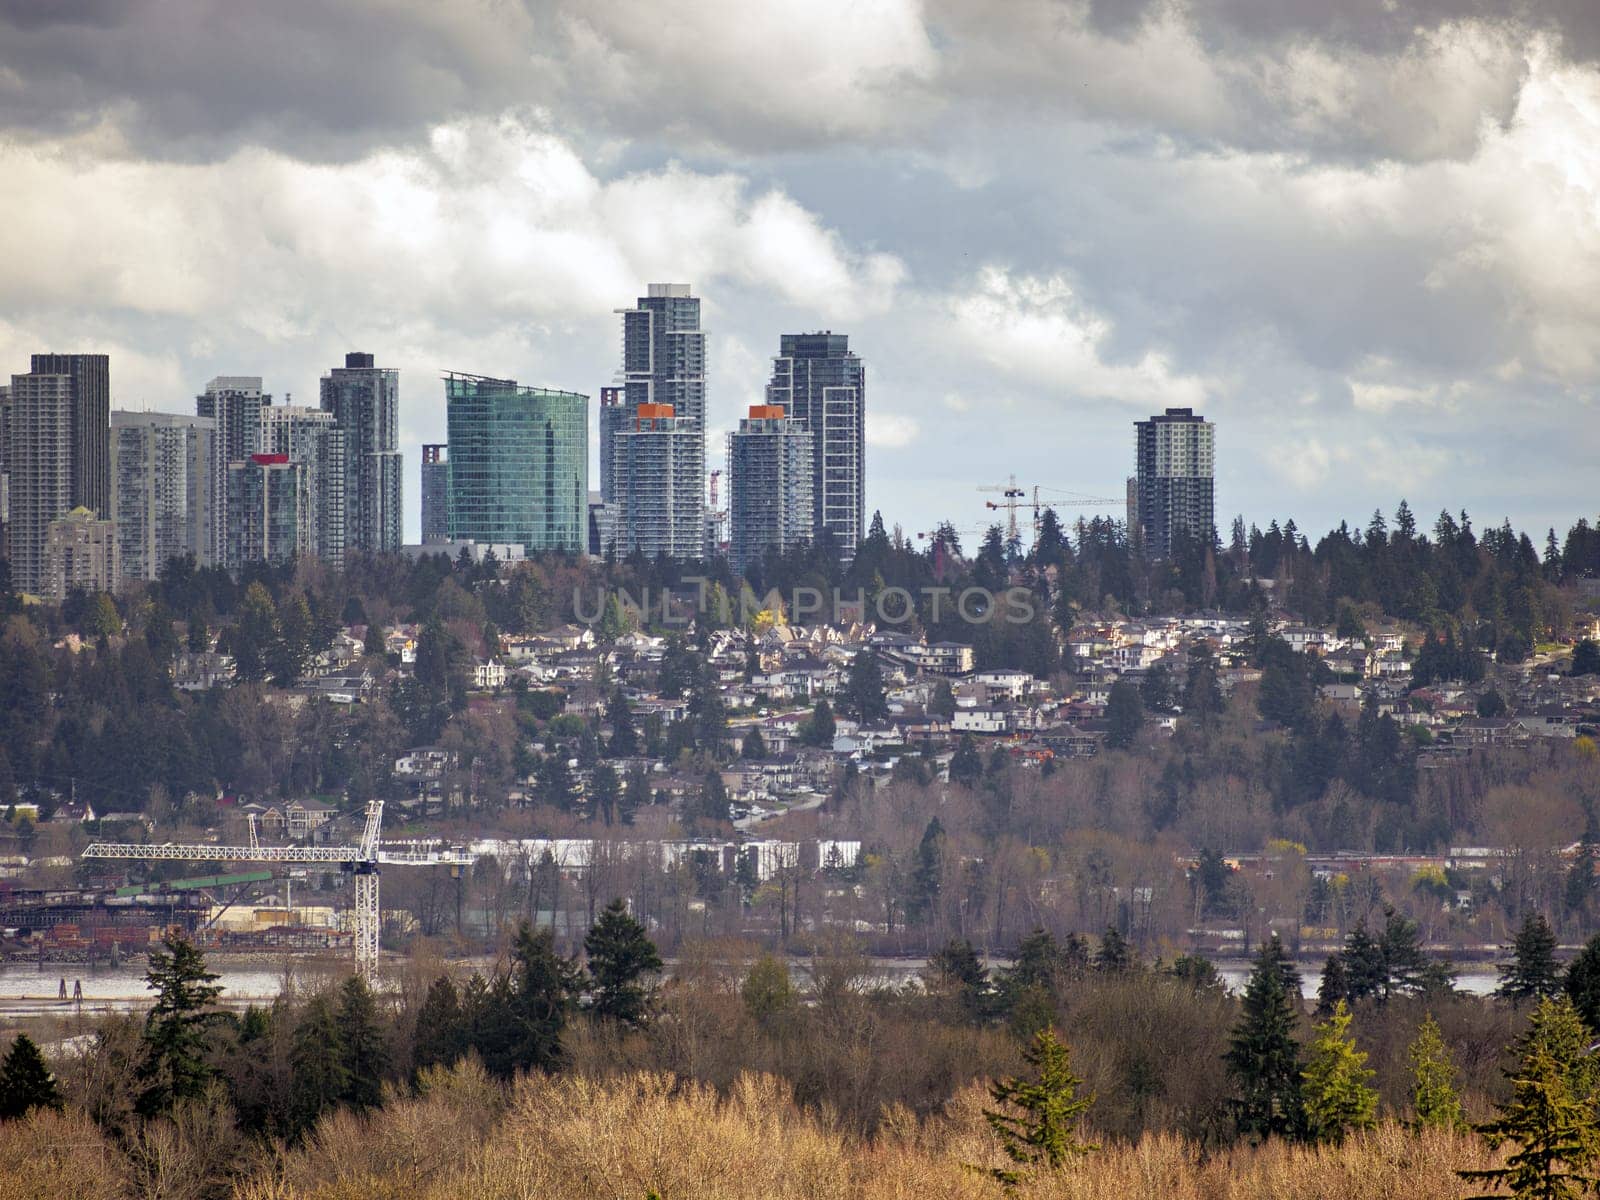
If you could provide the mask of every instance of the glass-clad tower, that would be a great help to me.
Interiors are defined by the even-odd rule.
[[[451,539],[522,545],[528,554],[544,551],[583,552],[587,543],[587,395],[521,386],[514,381],[452,372],[446,378],[449,484],[448,522]]]

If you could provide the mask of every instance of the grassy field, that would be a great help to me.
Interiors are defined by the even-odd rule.
[[[142,1132],[128,1148],[113,1147],[86,1118],[43,1113],[7,1127],[0,1141],[0,1200],[111,1200],[127,1196],[185,1198],[232,1195],[241,1200],[516,1200],[537,1197],[687,1200],[933,1200],[1006,1194],[977,1168],[1001,1163],[981,1116],[987,1094],[977,1085],[960,1092],[940,1118],[922,1121],[892,1112],[870,1140],[854,1136],[826,1116],[801,1112],[785,1085],[767,1076],[743,1076],[726,1096],[658,1074],[630,1074],[602,1080],[577,1076],[527,1078],[504,1090],[471,1063],[426,1075],[421,1096],[397,1098],[368,1119],[341,1112],[325,1120],[306,1144],[294,1150],[246,1145],[233,1136],[225,1107],[192,1106]],[[1078,1200],[1292,1200],[1331,1197],[1453,1200],[1467,1191],[1454,1175],[1458,1168],[1484,1165],[1488,1156],[1477,1139],[1445,1133],[1414,1134],[1392,1123],[1335,1147],[1265,1145],[1208,1151],[1176,1135],[1151,1135],[1135,1144],[1110,1144],[1067,1171],[1032,1179],[1017,1195]]]

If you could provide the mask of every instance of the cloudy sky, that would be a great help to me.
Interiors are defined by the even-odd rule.
[[[356,347],[401,370],[410,536],[417,532],[417,444],[445,438],[440,370],[457,368],[594,394],[618,366],[618,309],[654,280],[693,283],[710,329],[712,443],[759,394],[781,331],[844,330],[869,364],[869,503],[913,532],[940,518],[983,524],[981,485],[1005,478],[1098,496],[1121,496],[1136,417],[1172,404],[1195,405],[1219,424],[1219,519],[1292,517],[1314,531],[1405,498],[1428,515],[1445,505],[1540,530],[1596,513],[1600,423],[1600,6],[1588,0],[616,0],[0,0],[0,367],[22,371],[32,349],[110,351],[115,406],[189,411],[212,374],[261,374],[275,395],[314,401],[319,373]]]

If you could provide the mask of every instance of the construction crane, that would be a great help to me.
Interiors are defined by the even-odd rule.
[[[1017,484],[1016,477],[1012,474],[1006,484],[979,486],[977,491],[1002,494],[1000,501],[985,501],[985,507],[992,511],[1006,510],[1007,515],[1006,532],[1008,543],[1019,540],[1017,508],[1030,508],[1032,512],[1032,530],[1034,538],[1038,537],[1042,510],[1046,507],[1113,505],[1125,502],[1109,498],[1092,496],[1068,490],[1034,485],[1030,502],[1026,490]],[[1040,499],[1041,490],[1070,498],[1046,503]]]
[[[354,876],[355,960],[357,973],[370,984],[375,983],[379,958],[380,911],[379,904],[379,864],[408,865],[459,865],[468,860],[464,853],[453,850],[390,852],[381,851],[379,841],[383,808],[382,800],[372,800],[366,805],[365,826],[359,844],[339,846],[271,846],[259,844],[254,816],[249,819],[247,845],[183,844],[92,843],[81,852],[83,858],[147,861],[244,862],[336,865]]]

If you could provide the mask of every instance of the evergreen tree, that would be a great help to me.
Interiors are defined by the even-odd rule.
[[[1014,1077],[990,1084],[991,1096],[999,1108],[983,1112],[988,1124],[1000,1140],[1002,1151],[1015,1166],[990,1170],[989,1174],[1009,1189],[1018,1187],[1037,1169],[1053,1171],[1098,1148],[1082,1141],[1077,1134],[1082,1117],[1093,1103],[1093,1096],[1079,1096],[1082,1080],[1071,1073],[1069,1047],[1059,1040],[1053,1028],[1046,1028],[1037,1033],[1023,1057],[1031,1070],[1031,1078]]]
[[[1349,1131],[1370,1128],[1375,1124],[1378,1095],[1369,1085],[1376,1072],[1366,1067],[1368,1053],[1357,1050],[1349,1032],[1351,1016],[1347,1006],[1341,999],[1325,1022],[1317,1026],[1310,1050],[1310,1057],[1303,1073],[1302,1098],[1308,1132],[1315,1140],[1340,1142]]]
[[[512,948],[512,974],[497,982],[499,1017],[509,1023],[500,1073],[507,1076],[520,1069],[554,1070],[564,1059],[561,1037],[580,986],[580,975],[573,963],[555,953],[553,935],[548,929],[535,932],[525,920],[519,926]]]
[[[147,1017],[143,1039],[145,1056],[138,1073],[142,1088],[138,1101],[139,1111],[147,1116],[162,1113],[181,1100],[199,1099],[215,1072],[208,1061],[211,1028],[217,1016],[213,1006],[222,989],[213,982],[219,977],[208,971],[202,954],[185,936],[174,933],[164,938],[160,949],[150,952],[146,986],[158,994]]]
[[[963,939],[952,939],[931,957],[923,977],[925,986],[931,994],[952,996],[967,1019],[976,1023],[984,1021],[991,1010],[994,993],[987,969],[979,959],[970,941]]]
[[[930,920],[937,913],[943,882],[943,873],[946,836],[942,825],[937,817],[932,817],[925,828],[915,856],[907,905],[907,917],[914,923],[922,923]]]
[[[799,739],[801,744],[812,747],[831,747],[836,733],[836,725],[831,706],[826,698],[819,698],[815,704],[811,715],[799,728]]]
[[[1520,1063],[1512,1075],[1512,1096],[1498,1107],[1498,1118],[1475,1128],[1495,1150],[1508,1143],[1515,1148],[1501,1167],[1460,1172],[1462,1178],[1508,1189],[1512,1195],[1567,1200],[1588,1195],[1600,1180],[1593,1170],[1600,1153],[1600,1130],[1591,1096],[1578,1080],[1586,1035],[1567,1001],[1541,1000],[1528,1035],[1523,1039]]]
[[[594,767],[591,775],[590,798],[592,815],[599,818],[608,827],[616,824],[619,816],[620,782],[615,769],[603,761]]]
[[[761,955],[751,967],[741,987],[741,998],[746,1010],[753,1019],[767,1026],[792,1009],[795,1003],[795,991],[786,965],[774,955],[769,953]]]
[[[639,753],[638,735],[627,699],[620,686],[612,692],[607,708],[607,719],[612,731],[607,746],[607,752],[612,758],[631,757]]]
[[[1387,982],[1387,972],[1381,943],[1370,935],[1365,918],[1361,918],[1347,936],[1345,948],[1342,952],[1346,979],[1346,997],[1352,1002],[1372,998],[1382,998]]]
[[[1542,913],[1530,912],[1525,917],[1510,947],[1511,959],[1498,967],[1500,982],[1495,994],[1511,1001],[1515,1005],[1530,1000],[1537,1001],[1556,995],[1561,989],[1560,970],[1555,958],[1556,940],[1555,933]]]
[[[1326,959],[1320,978],[1316,1011],[1318,1016],[1325,1017],[1333,1013],[1336,1006],[1351,999],[1345,956],[1340,952],[1334,952]]]
[[[1239,1132],[1249,1136],[1296,1136],[1305,1128],[1300,1089],[1301,1069],[1298,1046],[1293,1037],[1300,1009],[1298,990],[1291,991],[1290,980],[1297,978],[1276,934],[1259,952],[1242,997],[1242,1014],[1234,1030],[1225,1063],[1236,1085],[1235,1110]]]
[[[1135,961],[1131,948],[1121,933],[1114,927],[1108,926],[1104,931],[1093,961],[1094,969],[1102,973],[1111,974],[1127,973],[1134,967]]]
[[[346,1078],[346,1086],[339,1099],[359,1112],[376,1107],[381,1103],[383,1079],[389,1069],[389,1053],[385,1033],[372,992],[360,975],[351,975],[342,986],[339,995],[338,1022],[341,1035],[341,1065]]]
[[[1564,977],[1564,990],[1577,1012],[1592,1032],[1600,1032],[1600,933],[1590,939],[1569,965]]]
[[[847,713],[860,724],[867,725],[884,720],[889,713],[882,670],[876,653],[869,649],[864,649],[856,653],[851,662],[845,689]]]
[[[971,788],[982,778],[983,765],[974,741],[969,734],[963,734],[952,756],[948,769],[949,781]]]
[[[730,803],[726,787],[719,772],[715,770],[706,772],[699,790],[697,802],[693,815],[699,820],[715,823],[724,823],[730,820]]]
[[[1138,687],[1131,682],[1120,681],[1111,686],[1106,709],[1106,716],[1108,727],[1105,740],[1108,748],[1126,750],[1134,744],[1143,725],[1144,711]]]
[[[64,1102],[56,1081],[34,1041],[25,1034],[18,1034],[0,1064],[0,1121],[21,1118],[34,1108],[63,1109]]]
[[[1600,674],[1600,645],[1590,639],[1583,639],[1574,648],[1568,673],[1575,676]]]
[[[1411,1073],[1410,1100],[1416,1123],[1422,1127],[1457,1129],[1464,1125],[1464,1111],[1455,1086],[1456,1070],[1437,1023],[1430,1013],[1418,1028],[1418,1033],[1408,1048],[1407,1055]]]
[[[752,725],[741,744],[741,756],[745,759],[751,761],[759,761],[765,758],[767,754],[766,742],[759,726]]]
[[[318,994],[306,1004],[293,1031],[290,1054],[291,1075],[290,1104],[295,1129],[302,1134],[311,1130],[323,1113],[336,1106],[352,1089],[338,1013],[327,994]]]
[[[1382,995],[1385,1000],[1394,995],[1410,995],[1420,990],[1428,965],[1422,950],[1417,924],[1398,912],[1392,905],[1384,904],[1385,926],[1379,942],[1384,970]]]
[[[413,1063],[415,1070],[435,1065],[452,1066],[465,1054],[468,1046],[468,1031],[457,988],[448,975],[440,975],[430,986],[418,1015],[413,1050]]]
[[[656,947],[648,937],[643,926],[628,914],[623,901],[619,897],[608,904],[586,936],[584,943],[591,980],[590,1011],[598,1017],[637,1027],[644,1025],[649,1017],[651,992],[645,981],[647,976],[662,970],[663,964]]]

